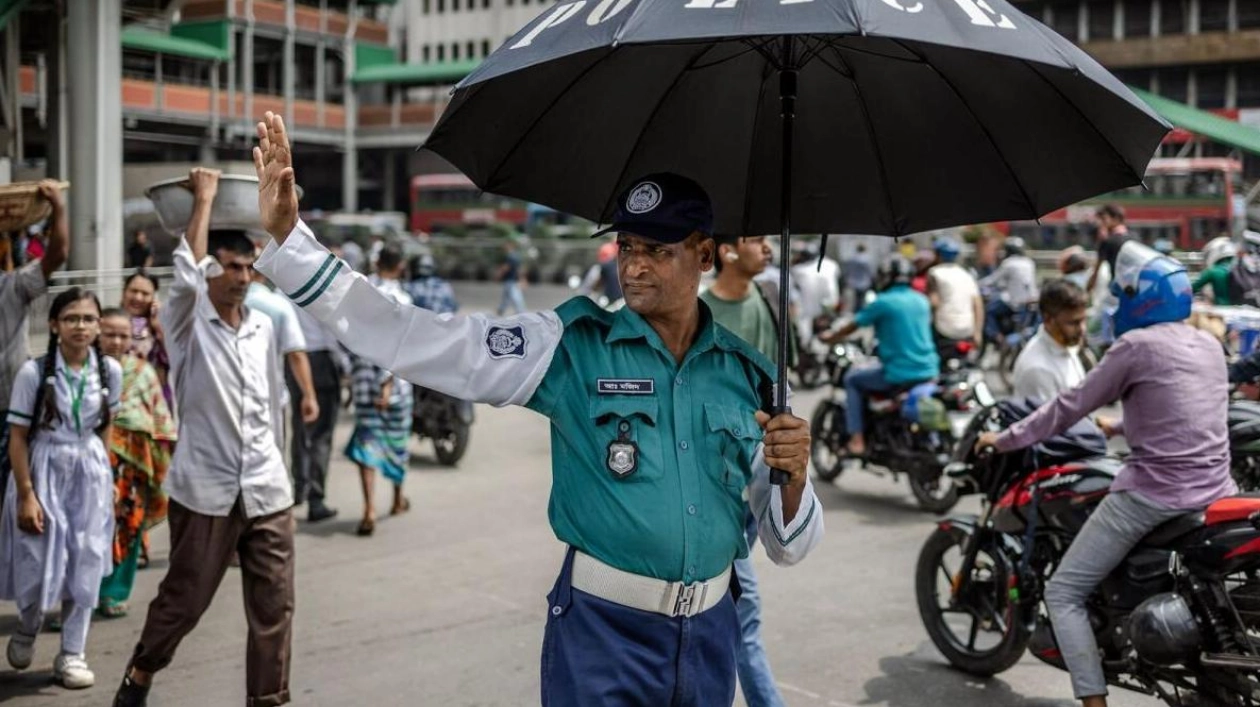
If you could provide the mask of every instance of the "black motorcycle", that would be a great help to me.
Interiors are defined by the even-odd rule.
[[[981,431],[996,431],[1029,414],[1033,406],[1007,400],[976,415],[961,438],[948,471],[962,493],[983,496],[982,514],[954,517],[940,522],[922,549],[916,568],[916,593],[920,614],[931,640],[952,665],[984,678],[1011,668],[1027,650],[1045,663],[1066,670],[1043,601],[1044,587],[1088,517],[1107,494],[1121,462],[1106,455],[1106,440],[1093,424],[1085,420],[1064,434],[1032,449],[1005,454],[979,455],[973,448]],[[1109,685],[1156,696],[1171,707],[1260,707],[1260,494],[1222,499],[1203,511],[1171,520],[1148,535],[1092,595],[1088,607]]]
[[[1260,491],[1260,402],[1242,399],[1231,402],[1229,410],[1229,426],[1232,475],[1240,489],[1244,491]]]
[[[958,366],[944,372],[938,382],[926,384],[927,390],[912,385],[886,393],[867,396],[865,416],[867,454],[859,461],[865,470],[873,466],[888,469],[896,479],[903,473],[907,476],[912,493],[921,509],[942,514],[954,506],[958,497],[953,484],[942,472],[954,448],[955,435],[953,429],[957,415],[992,402],[992,397],[979,370]],[[849,436],[846,420],[847,401],[837,393],[843,390],[844,377],[850,368],[867,358],[864,348],[856,341],[835,345],[827,361],[834,394],[819,404],[811,419],[811,458],[818,478],[830,482],[842,475],[849,457],[847,451]],[[914,413],[909,415],[907,402],[915,396]]]
[[[413,390],[414,397],[412,430],[419,438],[432,438],[436,457],[441,464],[454,467],[466,452],[474,419],[474,407],[471,402],[458,399],[433,390],[416,386]]]

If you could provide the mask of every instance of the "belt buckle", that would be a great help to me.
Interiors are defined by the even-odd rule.
[[[700,597],[696,596],[696,590],[706,588],[703,583],[696,582],[688,585],[679,585],[677,597],[674,604],[672,616],[677,617],[682,616],[693,617],[703,604],[703,590]]]

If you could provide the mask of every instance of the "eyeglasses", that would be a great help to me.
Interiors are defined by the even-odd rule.
[[[68,315],[59,318],[59,323],[69,326],[90,326],[99,323],[101,317],[94,315]]]

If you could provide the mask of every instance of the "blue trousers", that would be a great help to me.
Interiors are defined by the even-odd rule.
[[[503,291],[501,300],[496,313],[500,316],[505,314],[510,307],[512,314],[518,314],[524,312],[526,307],[523,293],[518,280],[510,280],[503,283]]]
[[[619,605],[573,589],[570,582],[573,553],[570,548],[560,574],[548,598],[549,614],[545,631],[541,664],[542,707],[728,707],[734,702],[736,678],[736,651],[739,640],[739,624],[733,601],[727,596],[716,607],[694,617],[672,618]]]
[[[846,392],[846,407],[845,405],[847,433],[851,435],[864,432],[866,401],[866,394],[891,390],[895,386],[886,380],[882,365],[876,364],[868,366],[852,369],[845,375],[844,383]]]
[[[739,582],[741,592],[736,607],[740,623],[741,639],[737,656],[737,670],[741,689],[748,707],[783,707],[783,700],[777,689],[760,634],[760,623],[761,605],[756,575],[751,558],[751,553],[757,540],[757,523],[754,515],[748,511],[746,521],[746,533],[750,557],[745,559],[737,559],[734,564],[734,570]]]

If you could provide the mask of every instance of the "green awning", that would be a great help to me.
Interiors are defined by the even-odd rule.
[[[29,0],[0,0],[0,29],[4,28],[10,19],[23,9]]]
[[[122,30],[121,41],[123,47],[131,49],[212,61],[227,61],[230,57],[229,52],[203,42],[162,33],[156,31],[133,26]]]
[[[1231,146],[1251,153],[1260,154],[1260,130],[1227,118],[1180,103],[1140,89],[1130,87],[1135,94],[1147,103],[1160,115],[1175,126],[1217,142]]]
[[[383,83],[417,85],[431,85],[454,84],[461,80],[476,68],[481,63],[478,58],[468,60],[431,63],[397,63],[365,67],[356,71],[351,79],[355,84],[372,83]]]

